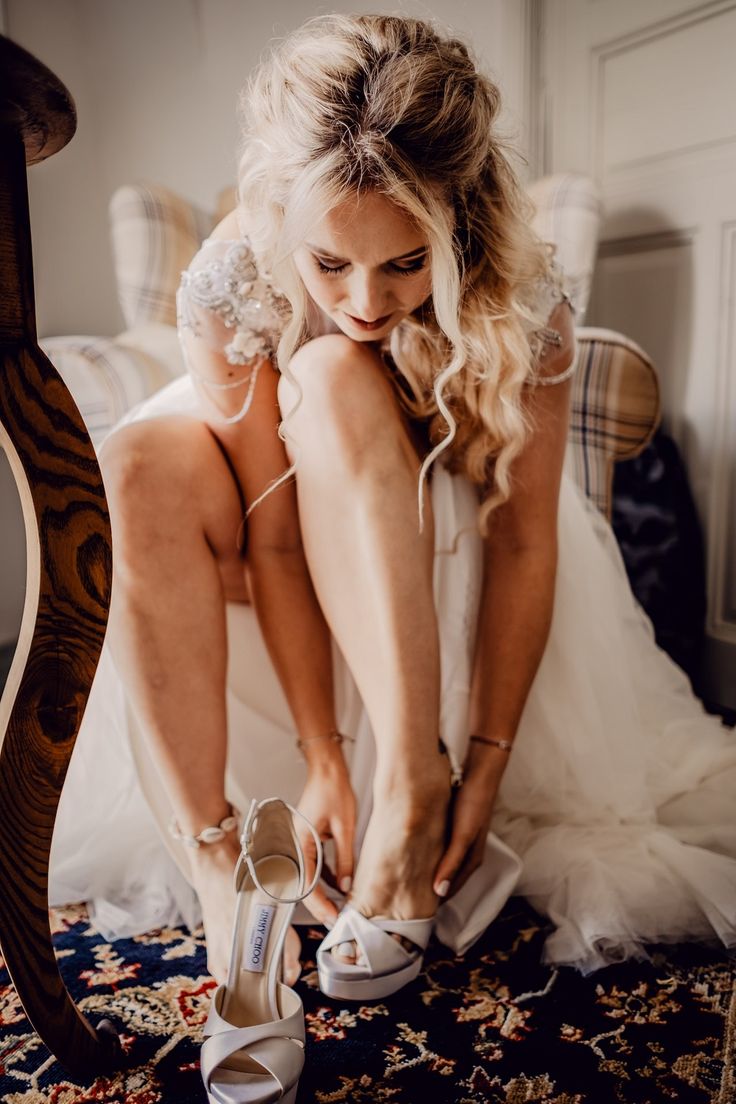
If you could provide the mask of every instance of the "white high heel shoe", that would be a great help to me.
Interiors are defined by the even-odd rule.
[[[201,1074],[211,1104],[294,1104],[304,1058],[305,1028],[302,1002],[298,994],[280,980],[283,946],[295,904],[312,892],[321,877],[322,845],[311,823],[283,800],[274,798],[252,803],[241,834],[242,851],[234,874],[237,898],[230,965],[226,984],[216,989],[204,1031],[206,1038],[201,1050]],[[305,885],[304,856],[294,828],[295,815],[306,822],[317,847],[317,868],[309,886]]]
[[[334,925],[318,948],[317,960],[320,988],[325,995],[343,1000],[375,1000],[389,996],[417,977],[422,967],[424,953],[434,926],[434,917],[406,921],[378,918],[366,918],[354,908],[348,905],[340,913]],[[341,963],[332,953],[332,948],[344,942],[355,942],[363,959],[354,963]],[[391,935],[398,935],[407,939],[414,945],[414,950],[408,950]]]

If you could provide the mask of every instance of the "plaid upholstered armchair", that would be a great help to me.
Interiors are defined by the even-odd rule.
[[[233,205],[233,190],[223,191],[216,212],[206,213],[162,186],[140,184],[120,187],[111,198],[110,211],[113,246],[120,301],[127,329],[115,338],[70,336],[50,338],[41,343],[74,397],[96,445],[127,410],[185,371],[176,333],[175,295],[180,274],[212,228]],[[564,174],[535,181],[528,191],[536,207],[535,227],[542,238],[555,244],[558,258],[569,281],[577,317],[578,366],[574,382],[567,466],[574,479],[606,516],[610,518],[613,469],[616,461],[636,456],[650,440],[660,417],[657,375],[648,357],[634,342],[611,330],[583,328],[596,252],[600,212],[595,186],[586,176]]]

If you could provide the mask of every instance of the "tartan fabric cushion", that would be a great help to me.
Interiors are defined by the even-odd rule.
[[[576,330],[577,346],[577,366],[573,381],[571,417],[565,467],[586,494],[599,508],[610,520],[613,467],[615,461],[634,457],[648,444],[659,422],[660,406],[658,379],[651,361],[638,345],[616,332],[597,328],[580,328]]]
[[[589,177],[579,174],[566,173],[544,177],[534,182],[526,190],[536,209],[532,222],[535,231],[543,241],[553,243],[556,248],[555,257],[565,274],[567,290],[574,305],[578,324],[582,324],[587,306],[594,267],[601,213],[601,206],[596,185]]]
[[[157,185],[138,184],[119,187],[112,196],[109,207],[114,261],[120,303],[127,327],[131,327],[148,322],[176,325],[175,297],[181,272],[186,267],[213,226],[213,217],[168,189]]]
[[[177,375],[175,370],[169,370],[169,364],[178,365],[182,358],[177,349],[171,349],[171,334],[177,347],[176,332],[166,327],[158,327],[163,332],[157,346],[150,341],[152,327],[146,327],[146,340],[125,342],[127,334],[115,339],[100,337],[64,336],[47,338],[40,342],[42,348],[62,376],[78,407],[94,445],[98,447],[105,436],[130,408],[159,389]],[[169,353],[165,358],[160,355],[162,344],[169,344]],[[145,344],[153,347],[157,355],[144,349]]]

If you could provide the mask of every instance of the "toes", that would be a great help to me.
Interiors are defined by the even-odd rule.
[[[358,965],[362,963],[362,957],[355,942],[351,941],[345,941],[332,948],[332,954],[335,959],[343,964],[354,965]]]
[[[363,965],[365,960],[357,945],[354,941],[345,941],[332,948],[331,954],[339,963],[347,965]],[[389,933],[409,954],[416,954],[420,949],[409,939],[397,933]]]

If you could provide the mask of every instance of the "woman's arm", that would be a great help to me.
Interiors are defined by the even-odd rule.
[[[488,739],[512,742],[547,640],[552,614],[557,561],[557,508],[568,426],[571,379],[552,386],[538,386],[528,391],[527,406],[534,428],[523,453],[516,459],[513,470],[514,487],[510,499],[491,515],[491,533],[485,540],[483,581],[476,639],[469,719],[470,733]],[[450,845],[438,868],[434,886],[455,892],[480,862],[495,797],[509,753],[498,746],[471,741],[465,767],[465,780],[455,805]],[[562,345],[547,354],[542,365],[543,375],[553,377],[569,366],[575,353],[571,309],[563,302],[552,313],[548,325],[562,334]]]

